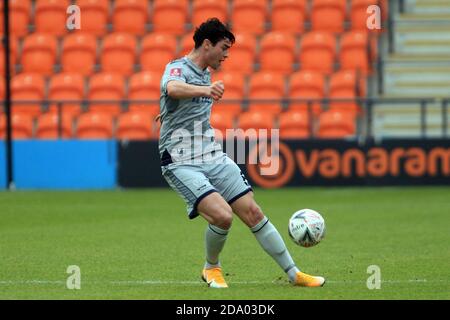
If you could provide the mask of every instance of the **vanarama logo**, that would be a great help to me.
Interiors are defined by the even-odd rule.
[[[320,177],[329,180],[347,178],[381,178],[389,176],[394,177],[418,178],[423,177],[450,177],[450,148],[437,147],[426,150],[420,147],[397,147],[390,149],[379,147],[373,147],[368,150],[353,148],[338,150],[333,148],[313,149],[306,151],[301,149],[293,150],[285,143],[280,142],[278,159],[272,156],[271,161],[279,161],[278,170],[271,175],[261,175],[260,171],[263,166],[259,163],[255,165],[247,164],[248,176],[259,186],[267,188],[274,188],[284,186],[292,180],[297,170],[302,180]]]

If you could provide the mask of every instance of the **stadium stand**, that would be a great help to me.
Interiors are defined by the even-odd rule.
[[[56,61],[57,49],[57,41],[54,35],[42,33],[35,33],[26,37],[23,43],[22,54],[21,58],[22,70],[23,72],[32,73],[37,73],[48,76],[53,74]]]
[[[153,23],[154,31],[160,32],[164,32],[173,34],[177,35],[181,35],[188,30],[186,30],[186,24],[188,20],[188,0],[153,0],[153,15],[152,19]]]
[[[152,119],[159,113],[159,103],[158,103],[160,95],[160,88],[159,84],[160,78],[160,74],[155,72],[147,71],[142,71],[144,72],[137,73],[131,76],[129,80],[128,99],[131,100],[152,100],[156,103],[130,103],[129,110],[134,112],[145,113]]]
[[[84,99],[85,85],[83,76],[78,73],[61,73],[53,75],[50,79],[48,93],[48,99],[54,101],[80,101]],[[48,111],[53,114],[57,114],[60,112],[64,115],[72,118],[78,116],[82,111],[82,103],[72,102],[66,103],[52,103],[49,108]]]
[[[177,41],[175,36],[171,34],[157,32],[153,32],[143,38],[141,46],[140,60],[141,70],[155,71],[162,74],[163,71],[166,64],[175,58],[177,47]]]
[[[37,119],[37,123],[35,137],[39,139],[49,139],[68,138],[72,138],[72,117],[66,114],[60,120],[58,114],[52,113],[45,113],[40,115]]]
[[[144,113],[130,111],[119,115],[117,121],[117,125],[116,138],[124,140],[124,139],[131,140],[147,140],[151,138],[152,134],[152,122],[148,114],[142,114]]]
[[[133,136],[150,139],[157,138],[158,127],[154,123],[135,132],[127,127],[140,123],[122,119],[122,114],[146,114],[142,119],[152,119],[158,114],[159,82],[165,65],[170,61],[188,54],[194,45],[192,38],[195,27],[211,15],[231,24],[236,41],[221,69],[212,73],[212,80],[223,80],[226,88],[224,99],[214,105],[213,117],[222,117],[227,125],[242,126],[242,114],[253,115],[263,111],[265,124],[261,127],[280,127],[283,137],[301,137],[318,136],[314,124],[326,110],[352,113],[347,118],[357,121],[363,110],[356,102],[345,103],[339,102],[322,103],[319,99],[336,98],[353,99],[366,96],[369,89],[369,80],[373,75],[378,52],[376,45],[378,33],[368,33],[364,24],[367,14],[363,9],[369,5],[383,3],[383,12],[387,11],[386,2],[375,0],[224,0],[75,0],[11,0],[11,48],[13,100],[35,100],[30,104],[14,104],[14,113],[28,114],[34,119],[48,112],[47,118],[52,120],[59,110],[55,100],[80,100],[80,102],[63,104],[61,111],[64,116],[73,117],[75,126],[85,113],[107,113],[101,121],[112,121],[110,128],[90,130],[85,129],[74,126],[74,136],[80,138],[90,137],[90,132],[106,137]],[[70,30],[65,29],[67,5],[77,4],[83,13],[81,30]],[[36,137],[54,136],[54,131],[37,129],[43,120],[36,120]],[[154,101],[150,103],[127,103],[122,99]],[[4,72],[4,55],[0,52],[0,72]],[[256,102],[251,99],[273,99],[278,102]],[[219,130],[224,130],[218,118],[214,118]],[[121,127],[114,131],[113,120]],[[102,104],[98,100],[107,100],[113,103]],[[292,101],[288,99],[301,99],[306,101]],[[307,110],[310,105],[312,114]]]
[[[63,40],[61,59],[61,65],[63,72],[75,72],[86,76],[91,74],[94,72],[95,68],[97,53],[97,40],[93,34],[85,33],[73,33],[65,36]]]
[[[82,139],[109,139],[113,137],[113,120],[111,115],[105,113],[101,113],[93,111],[89,111],[80,115],[78,118],[76,131],[75,136]]]
[[[234,117],[238,115],[242,110],[241,103],[237,102],[228,102],[231,100],[240,100],[244,96],[245,84],[245,77],[243,74],[236,72],[227,72],[218,72],[213,75],[212,81],[222,80],[226,89],[222,99],[216,103],[214,107],[214,111],[218,111],[222,113],[229,113]]]
[[[267,10],[268,4],[266,0],[234,0],[232,3],[232,10],[231,23],[232,27],[235,32],[242,32],[251,33],[257,35],[262,34],[266,30],[266,26]]]
[[[99,36],[103,36],[107,32],[107,28],[109,21],[109,0],[77,0],[76,3],[80,8],[80,11],[83,12],[82,23],[82,29],[75,31],[78,33],[82,32],[90,35]]]
[[[311,127],[311,123],[310,118],[308,112],[304,111],[288,111],[280,114],[279,119],[280,138],[285,139],[301,139],[310,137]]]
[[[282,72],[287,74],[292,71],[294,62],[296,55],[296,40],[293,34],[281,32],[270,32],[263,36],[260,43],[260,69],[266,71]]]
[[[220,20],[224,22],[228,22],[228,0],[193,0],[192,6],[193,6],[192,18],[192,22],[193,26],[198,26],[207,19],[211,17],[216,17]]]
[[[12,36],[21,37],[26,36],[29,32],[29,28],[31,13],[31,0],[9,0],[10,14],[10,28]],[[3,34],[4,30],[3,12],[4,8],[4,3],[2,0],[0,3],[0,33]]]
[[[103,113],[114,117],[120,114],[122,111],[120,100],[125,99],[125,80],[123,76],[115,73],[99,73],[91,76],[89,83],[89,89],[87,98],[93,102],[89,107],[90,111],[94,111],[99,113]]]
[[[311,21],[312,25],[312,29],[316,31],[322,31],[335,33],[339,33],[343,32],[344,28],[344,23],[346,16],[346,10],[347,4],[346,0],[313,0],[312,3]]]
[[[273,31],[289,32],[295,34],[302,33],[304,30],[304,23],[306,19],[307,13],[306,8],[307,4],[307,0],[272,0],[271,21],[272,32]]]
[[[274,116],[282,111],[282,107],[280,102],[269,101],[270,100],[280,99],[284,97],[285,91],[285,76],[281,73],[265,71],[260,71],[262,72],[255,73],[250,77],[249,84],[249,92],[248,96],[250,99],[267,100],[268,102],[263,101],[250,103],[249,111],[257,111],[266,113]]]
[[[116,32],[106,36],[103,40],[102,52],[100,58],[103,73],[104,72],[116,73],[126,76],[133,74],[136,57],[136,38],[130,34],[126,33]]]
[[[136,35],[143,35],[146,31],[146,26],[148,18],[148,11],[147,0],[115,0],[115,6],[113,12],[112,18],[112,22],[114,26],[114,31],[117,32],[128,33]]]
[[[318,136],[321,138],[345,138],[356,134],[356,128],[354,118],[350,114],[337,111],[331,111],[331,110],[322,113],[319,117],[319,121]]]
[[[29,139],[33,137],[33,119],[30,115],[26,114],[13,114],[11,118],[12,132],[12,139]],[[4,114],[0,114],[0,138],[5,140],[6,132],[6,118]]]
[[[44,99],[45,93],[45,80],[42,75],[36,74],[21,73],[15,76],[14,76],[11,82],[11,92],[13,104],[12,109],[12,114],[25,114],[34,118],[41,113],[42,109],[40,101]]]
[[[34,18],[35,28],[36,32],[42,33],[46,33],[57,36],[63,36],[66,32],[66,24],[67,16],[66,11],[71,2],[67,0],[36,0],[35,5]]]

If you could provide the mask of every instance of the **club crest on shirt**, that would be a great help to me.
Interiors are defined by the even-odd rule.
[[[173,68],[171,69],[170,70],[170,76],[175,76],[177,77],[181,76],[181,68]]]

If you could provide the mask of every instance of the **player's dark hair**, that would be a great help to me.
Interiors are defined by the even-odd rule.
[[[193,37],[195,44],[195,49],[198,49],[202,44],[205,39],[208,39],[214,46],[221,40],[225,39],[225,38],[229,39],[232,44],[235,42],[235,38],[233,34],[219,19],[215,18],[211,18],[204,22],[197,28]]]

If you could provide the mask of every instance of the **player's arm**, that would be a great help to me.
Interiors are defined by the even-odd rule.
[[[221,98],[224,92],[224,86],[222,81],[217,81],[213,83],[209,86],[199,86],[186,83],[182,81],[172,80],[167,83],[167,93],[171,98],[176,99],[184,99],[198,97],[210,97],[217,101]]]

